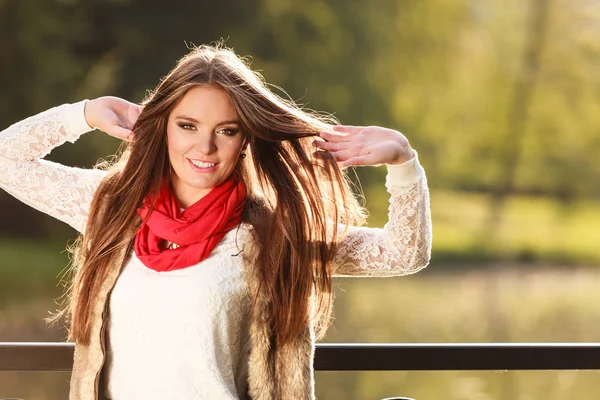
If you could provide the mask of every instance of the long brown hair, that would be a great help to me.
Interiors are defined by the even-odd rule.
[[[319,306],[315,315],[323,328],[327,325],[331,307],[331,262],[338,239],[338,225],[361,225],[364,218],[363,211],[351,192],[348,179],[329,154],[314,157],[311,143],[319,132],[336,123],[335,119],[301,109],[296,104],[273,93],[260,74],[250,70],[248,62],[221,45],[197,47],[178,62],[176,66],[145,99],[143,110],[134,126],[135,138],[108,169],[108,175],[101,183],[92,202],[85,234],[77,239],[73,258],[74,278],[68,293],[69,304],[66,310],[71,316],[70,339],[83,344],[90,344],[91,310],[104,281],[111,270],[118,267],[119,255],[131,250],[131,244],[140,221],[136,210],[147,196],[157,192],[170,173],[166,139],[166,128],[169,114],[188,90],[199,85],[214,85],[226,91],[232,99],[248,141],[247,158],[239,164],[236,172],[246,184],[248,196],[244,219],[250,225],[259,250],[253,266],[260,282],[260,289],[269,300],[269,321],[276,343],[285,344],[294,339],[311,317],[314,298]]]

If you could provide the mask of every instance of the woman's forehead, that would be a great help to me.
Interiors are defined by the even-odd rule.
[[[214,86],[199,86],[189,90],[182,98],[172,111],[171,118],[181,118],[190,120],[194,120],[198,123],[233,122],[238,122],[238,114],[230,97],[224,89]]]

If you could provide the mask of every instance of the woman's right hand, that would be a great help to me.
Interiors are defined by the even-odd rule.
[[[111,136],[122,140],[131,141],[133,133],[132,129],[137,119],[143,108],[142,106],[132,103],[118,97],[104,96],[87,102],[85,108],[85,117],[88,124],[94,128],[98,128]]]

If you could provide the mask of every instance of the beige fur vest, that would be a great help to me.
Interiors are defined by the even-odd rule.
[[[313,357],[314,353],[314,330],[312,326],[307,326],[294,343],[283,348],[275,348],[270,330],[265,322],[267,299],[259,294],[252,316],[250,331],[252,347],[249,360],[248,395],[251,400],[266,400],[283,399],[306,400],[314,399]],[[121,254],[118,262],[105,281],[93,307],[92,316],[91,341],[88,346],[76,344],[73,369],[71,379],[70,400],[99,400],[105,398],[102,392],[102,371],[105,359],[105,335],[108,299],[130,250],[126,249]],[[243,254],[250,293],[255,293],[259,285],[252,266],[257,253],[257,247],[253,240],[246,240]]]

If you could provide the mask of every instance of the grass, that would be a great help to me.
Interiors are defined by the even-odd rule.
[[[9,301],[14,302],[15,300],[39,297],[53,296],[57,297],[61,295],[63,288],[59,283],[62,272],[69,263],[68,253],[64,250],[65,246],[58,243],[42,243],[17,239],[3,238],[0,242],[0,305],[5,304]]]
[[[478,268],[493,265],[492,261],[499,262],[523,263],[530,266],[536,263],[563,265],[595,265],[600,263],[600,248],[597,244],[600,233],[600,202],[587,200],[564,205],[552,199],[525,197],[511,197],[508,202],[498,230],[494,237],[486,226],[489,214],[489,204],[485,195],[479,194],[443,191],[432,191],[431,202],[433,226],[433,261],[447,263],[446,268]],[[64,289],[59,284],[59,276],[69,262],[64,243],[54,242],[29,242],[22,239],[0,238],[0,304],[12,299],[51,295],[58,298]],[[383,226],[387,218],[388,196],[381,185],[370,185],[366,196],[371,214],[369,220],[370,226]]]
[[[600,297],[600,272],[595,268],[533,268],[524,270],[515,265],[495,263],[496,268],[475,268],[467,272],[448,271],[445,264],[433,263],[427,268],[436,274],[418,274],[401,278],[379,279],[338,279],[334,281],[336,297],[334,323],[326,338],[327,342],[542,342],[596,342],[600,334]],[[599,371],[462,371],[428,372],[411,371],[407,372],[317,372],[316,377],[317,399],[352,400],[378,399],[402,395],[417,399],[486,400],[588,399],[595,392],[600,375]],[[0,341],[12,340],[39,341],[61,340],[61,333],[49,328],[40,320],[53,305],[51,298],[23,302],[20,307],[0,308]],[[0,372],[0,396],[45,400],[64,399],[68,391],[68,374]]]
[[[569,341],[596,342],[600,336],[600,276],[596,269],[579,267],[600,263],[600,202],[586,200],[564,205],[550,198],[512,197],[508,201],[497,232],[493,236],[486,224],[490,211],[486,196],[479,194],[439,191],[433,191],[431,195],[434,240],[432,264],[422,274],[396,279],[336,280],[336,320],[326,339],[332,342],[451,342],[535,341],[540,342]],[[600,374],[595,371],[463,372],[319,372],[317,377],[317,398],[347,400],[375,399],[395,395],[411,396],[419,399],[441,398],[459,400],[588,398],[594,391]],[[42,321],[48,310],[55,310],[54,300],[63,292],[57,279],[69,261],[63,244],[33,242],[4,238],[0,242],[0,340],[62,340],[63,331],[49,329]],[[0,387],[21,398],[64,399],[68,385],[64,376],[6,373],[0,373]],[[387,218],[387,195],[379,187],[366,193],[371,215],[370,226],[382,226]],[[455,267],[465,265],[470,267],[459,274]],[[540,264],[564,267],[540,269]]]
[[[596,268],[533,268],[523,269],[516,265],[495,263],[495,268],[475,268],[467,272],[449,272],[444,264],[434,263],[427,268],[439,274],[418,274],[401,278],[381,279],[339,279],[335,280],[336,292],[335,321],[326,338],[330,342],[597,342],[600,333],[600,293],[597,289],[600,282],[600,274]],[[419,399],[488,400],[586,399],[595,389],[600,373],[596,371],[461,371],[427,372],[319,372],[316,377],[318,398],[360,400],[402,395]]]

